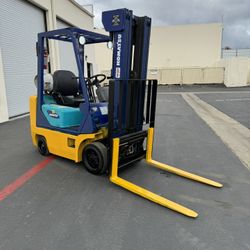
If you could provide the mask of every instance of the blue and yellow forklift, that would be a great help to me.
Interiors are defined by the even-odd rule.
[[[151,24],[151,20],[148,16],[141,17],[135,16],[131,10],[125,9],[110,10],[102,13],[102,20],[105,30],[109,32],[108,36],[76,28],[59,29],[38,34],[37,51],[38,58],[37,89],[37,96],[30,96],[30,117],[32,141],[42,155],[52,154],[67,158],[76,162],[82,162],[85,168],[92,174],[108,174],[111,182],[147,199],[173,210],[190,217],[198,217],[196,212],[167,199],[121,178],[118,174],[119,169],[125,166],[132,167],[134,163],[143,160],[152,166],[192,180],[216,187],[222,187],[222,184],[156,161],[152,159],[155,117],[157,90],[157,80],[147,80],[147,69]],[[107,43],[113,52],[112,67],[108,86],[100,84],[106,80],[106,75],[100,74],[85,78],[85,48],[90,44]],[[72,45],[77,66],[78,74],[76,75],[70,71],[60,69],[52,73],[45,69],[49,52],[48,45],[50,40],[62,41]]]

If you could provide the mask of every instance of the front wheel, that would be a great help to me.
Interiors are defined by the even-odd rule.
[[[107,155],[107,149],[105,145],[103,143],[99,142],[94,142],[89,144],[84,148],[82,157],[84,166],[87,170],[88,171],[93,174],[98,175],[105,173],[107,170],[107,162],[108,164]]]
[[[48,149],[46,139],[44,137],[40,136],[39,135],[37,146],[38,144],[38,150],[40,154],[44,156],[48,156],[50,154]]]

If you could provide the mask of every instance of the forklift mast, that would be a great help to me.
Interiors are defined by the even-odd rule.
[[[151,18],[147,17],[148,16],[140,17],[134,16],[132,11],[127,9],[119,9],[115,10],[103,12],[102,17],[102,21],[106,31],[108,31],[113,42],[113,60],[111,74],[110,89],[111,98],[113,94],[115,99],[109,98],[109,108],[110,114],[114,114],[109,118],[109,136],[114,137],[118,135],[123,135],[128,133],[141,131],[142,129],[144,118],[144,105],[147,70],[150,35],[151,23]]]
[[[108,11],[102,13],[102,21],[106,31],[110,32],[110,35],[113,41],[113,59],[111,77],[117,79],[145,79],[147,75],[147,71],[148,57],[150,34],[151,24],[151,18],[147,17],[148,16],[140,17],[134,16],[132,11],[127,9],[120,9],[116,10]]]

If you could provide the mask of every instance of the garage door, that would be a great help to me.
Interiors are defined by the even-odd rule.
[[[78,75],[78,71],[76,62],[72,43],[70,43],[59,41],[59,45],[60,61],[60,69],[73,71],[72,72],[76,75]],[[57,19],[57,27],[58,29],[67,28],[71,26],[59,19]]]
[[[36,48],[37,33],[40,32],[45,31],[45,25],[44,12],[26,1],[22,0],[1,0],[0,15],[0,45],[2,52],[3,68],[4,70],[6,89],[9,117],[20,115],[29,111],[29,96],[36,93],[36,90],[33,79],[36,74]]]

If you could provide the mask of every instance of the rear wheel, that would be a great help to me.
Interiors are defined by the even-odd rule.
[[[84,166],[87,170],[88,171],[93,174],[98,175],[105,173],[107,170],[107,161],[108,163],[107,156],[107,149],[105,145],[100,142],[94,142],[89,144],[84,148],[83,153],[82,160],[83,158],[83,164]]]
[[[37,146],[38,144],[38,150],[40,154],[44,156],[48,156],[50,154],[48,149],[46,139],[44,137],[40,136],[39,135]]]

